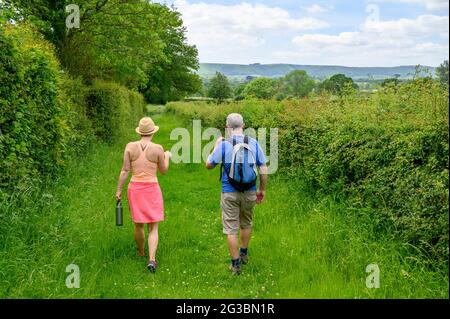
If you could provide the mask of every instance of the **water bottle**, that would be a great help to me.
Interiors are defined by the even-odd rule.
[[[116,226],[122,226],[123,224],[123,211],[121,201],[120,199],[117,200],[116,209]]]

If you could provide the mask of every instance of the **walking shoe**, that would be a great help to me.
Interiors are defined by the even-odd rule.
[[[248,264],[248,253],[245,253],[245,254],[241,252],[240,255],[240,263],[244,265]]]
[[[151,271],[149,272],[155,273],[157,268],[157,264],[156,261],[150,261],[147,266],[147,268]]]
[[[241,274],[241,270],[240,265],[232,266],[234,265],[230,264],[229,268],[233,275],[239,275]]]

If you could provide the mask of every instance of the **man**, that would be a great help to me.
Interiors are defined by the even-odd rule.
[[[213,169],[217,164],[222,163],[224,170],[222,177],[222,188],[221,201],[223,232],[227,237],[231,259],[230,271],[237,276],[241,273],[241,264],[248,264],[248,246],[251,236],[252,228],[253,212],[255,204],[261,203],[264,199],[267,180],[267,173],[266,158],[258,142],[254,138],[244,137],[243,133],[244,125],[243,117],[239,114],[233,113],[227,116],[226,127],[230,139],[225,140],[221,137],[217,140],[212,154],[208,157],[206,165],[207,169]],[[229,178],[230,174],[234,146],[239,143],[246,143],[241,145],[248,145],[248,151],[246,156],[248,161],[255,160],[250,165],[259,167],[260,177],[259,189],[257,191],[255,182],[249,188],[237,190],[235,181]],[[238,238],[239,229],[240,231],[240,250]]]

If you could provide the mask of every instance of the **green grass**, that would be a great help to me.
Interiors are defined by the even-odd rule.
[[[130,135],[113,146],[98,144],[78,161],[69,165],[66,175],[41,191],[17,195],[16,200],[0,203],[2,223],[0,227],[0,297],[17,298],[262,298],[448,298],[448,273],[432,268],[426,260],[408,256],[407,249],[389,236],[375,237],[370,226],[346,207],[345,201],[339,201],[332,196],[315,197],[307,191],[300,180],[284,180],[282,174],[270,176],[266,201],[256,208],[254,218],[254,234],[250,246],[250,264],[244,267],[242,276],[231,276],[228,270],[229,257],[225,239],[221,232],[219,172],[205,170],[202,164],[172,164],[167,175],[160,177],[166,207],[165,220],[160,226],[160,243],[157,256],[159,267],[157,274],[150,274],[146,269],[146,259],[137,256],[133,238],[133,226],[126,201],[124,227],[115,227],[114,196],[125,142],[137,138],[130,127]],[[169,131],[185,123],[179,119],[162,113],[153,117],[161,128],[154,140],[168,149],[175,141],[169,141]],[[381,273],[381,289],[367,289],[365,285],[365,267],[371,263],[378,263]],[[69,289],[65,286],[66,266],[75,262],[80,268],[82,286],[78,289]]]

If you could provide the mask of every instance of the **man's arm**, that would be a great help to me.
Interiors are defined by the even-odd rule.
[[[215,168],[216,165],[217,164],[210,161],[211,157],[216,153],[217,149],[223,140],[223,137],[220,137],[216,140],[214,148],[211,154],[206,162],[206,167],[207,169],[211,169]]]
[[[257,201],[256,199],[257,204],[259,204],[264,200],[266,187],[268,178],[268,167],[265,165],[263,165],[259,167],[260,173],[260,183],[259,188],[257,192]]]

